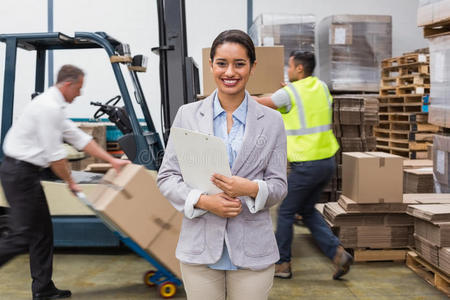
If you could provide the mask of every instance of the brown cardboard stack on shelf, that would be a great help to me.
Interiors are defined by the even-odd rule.
[[[373,132],[373,127],[378,124],[378,99],[372,95],[355,94],[347,95],[333,95],[333,115],[334,133],[341,147],[336,158],[339,165],[341,161],[342,152],[350,152],[373,151],[376,147],[376,139]]]
[[[446,275],[450,275],[449,263],[450,257],[450,204],[432,204],[430,205],[410,205],[407,210],[408,214],[414,217],[414,230],[415,248],[418,254],[427,262],[431,264]]]
[[[340,148],[335,157],[337,166],[336,173],[329,185],[325,189],[322,195],[321,202],[325,202],[336,201],[340,197],[342,189],[342,171],[341,167],[342,159],[342,152],[374,151],[376,147],[376,142],[373,130],[378,121],[378,99],[372,95],[368,94],[349,94],[345,95],[333,95],[333,130],[340,146]]]
[[[434,133],[439,132],[439,127],[428,123],[428,116],[430,85],[429,60],[428,49],[422,49],[412,53],[406,53],[402,56],[383,60],[382,65],[382,74],[379,100],[380,101],[379,124],[375,129],[375,134],[377,137],[377,149],[391,153],[414,159],[424,159],[428,157],[427,148],[429,143],[432,143]]]
[[[149,172],[144,166],[129,164],[123,168],[119,174],[112,168],[102,179],[103,183],[98,185],[94,191],[89,195],[89,200],[99,216],[111,227],[129,237],[153,257],[169,269],[173,273],[181,279],[179,263],[175,256],[175,251],[183,217],[160,192],[156,184],[156,172]]]
[[[384,59],[392,56],[391,52],[392,46],[392,20],[391,16],[374,15],[333,15],[323,19],[319,24],[318,28],[320,73],[320,78],[327,83],[331,91],[337,91],[378,92],[380,76],[380,63]]]

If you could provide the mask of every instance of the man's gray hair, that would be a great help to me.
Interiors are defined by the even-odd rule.
[[[77,82],[80,76],[84,76],[84,72],[79,68],[75,66],[68,64],[62,66],[58,73],[57,78],[57,85],[58,83],[67,82]]]

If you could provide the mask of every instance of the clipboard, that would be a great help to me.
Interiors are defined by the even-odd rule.
[[[198,189],[209,194],[215,194],[223,192],[211,182],[211,176],[215,173],[217,173],[231,178],[231,170],[229,164],[228,155],[225,144],[222,139],[212,135],[205,134],[182,128],[172,127],[170,137],[175,147],[175,151],[183,178],[184,182],[193,188]]]

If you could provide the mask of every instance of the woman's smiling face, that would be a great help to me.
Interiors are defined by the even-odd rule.
[[[216,83],[219,93],[231,95],[239,95],[240,93],[244,93],[246,84],[250,76],[253,72],[253,69],[245,47],[238,43],[226,42],[217,47],[215,53],[213,60],[210,64],[214,79]]]

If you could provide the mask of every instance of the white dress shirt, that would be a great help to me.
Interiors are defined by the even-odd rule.
[[[21,116],[15,121],[5,137],[3,148],[4,155],[42,167],[48,167],[51,162],[63,159],[67,157],[67,153],[63,145],[63,140],[71,144],[79,150],[83,149],[93,138],[85,133],[75,125],[75,123],[66,117],[65,110],[67,103],[57,87],[51,87],[47,91],[33,99],[27,106]]]

